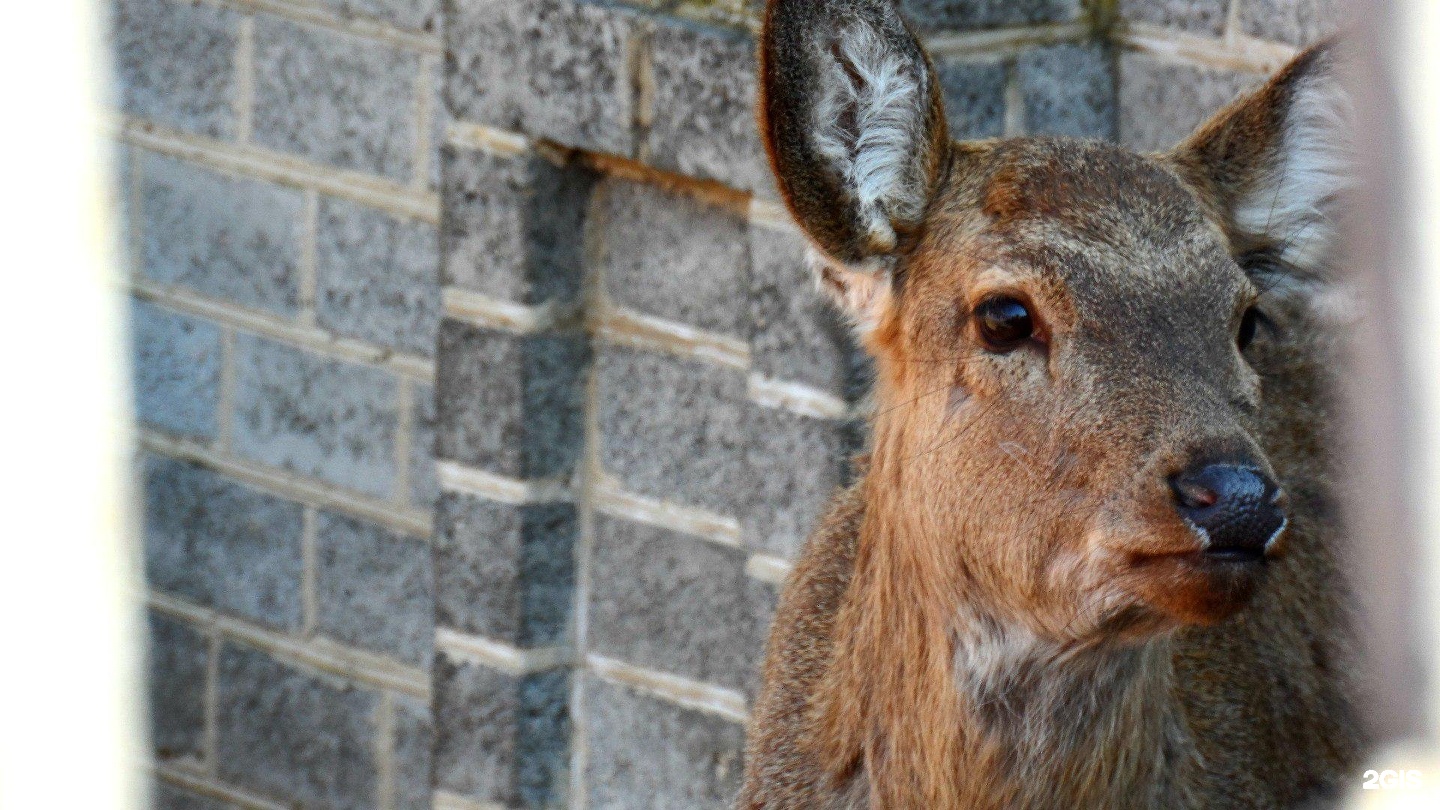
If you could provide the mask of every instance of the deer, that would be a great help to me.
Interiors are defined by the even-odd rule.
[[[806,240],[819,284],[840,306],[874,365],[867,438],[852,485],[840,490],[796,559],[776,611],[751,717],[739,807],[896,810],[1094,808],[1278,808],[1326,804],[1348,785],[1366,743],[1357,706],[1352,605],[1342,574],[1335,389],[1349,304],[1333,258],[1353,161],[1336,43],[1313,46],[1164,153],[1145,154],[1100,141],[1036,136],[952,142],[932,60],[893,3],[883,0],[770,0],[760,36],[758,123],[781,198]]]

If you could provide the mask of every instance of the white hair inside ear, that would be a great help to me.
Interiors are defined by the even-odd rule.
[[[1352,131],[1353,111],[1351,100],[1333,68],[1306,79],[1297,89],[1288,109],[1275,159],[1235,208],[1234,220],[1237,231],[1259,242],[1274,245],[1274,258],[1288,266],[1312,272],[1321,270],[1336,238],[1336,199],[1349,187],[1353,173]]]
[[[877,259],[868,261],[865,267],[852,267],[837,263],[812,247],[806,251],[806,260],[820,290],[844,313],[859,338],[874,331],[890,299],[892,291],[892,261]]]
[[[921,193],[924,186],[920,158],[924,135],[923,111],[929,91],[928,76],[870,26],[858,22],[843,29],[837,39],[817,37],[815,46],[826,50],[829,56],[822,78],[820,101],[814,107],[813,129],[816,149],[830,161],[856,205],[866,229],[867,246],[873,253],[891,252],[898,243],[893,221],[917,219],[926,205]]]

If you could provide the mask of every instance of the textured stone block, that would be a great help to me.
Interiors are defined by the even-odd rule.
[[[245,306],[288,314],[298,307],[298,271],[303,194],[297,189],[224,175],[168,157],[145,152],[140,158],[141,184],[141,272],[158,282],[186,286],[208,296],[227,299]]]
[[[953,29],[971,29],[1073,21],[1079,19],[1084,13],[1083,0],[901,0],[901,7],[909,18],[920,28],[926,30]]]
[[[384,653],[413,666],[428,667],[433,654],[434,623],[433,608],[434,583],[430,549],[425,540],[403,536],[374,525],[326,512],[319,512],[317,524],[317,559],[318,631],[334,639]]]
[[[378,696],[331,677],[312,674],[287,666],[252,648],[228,644],[221,649],[218,671],[217,758],[220,779],[297,805],[360,810],[373,807],[376,799],[375,720]]]
[[[346,200],[323,198],[319,209],[317,241],[317,316],[321,325],[341,335],[428,357],[434,353],[440,310],[438,233],[435,227],[419,221],[400,219]]]
[[[753,370],[768,378],[803,383],[836,395],[845,394],[852,371],[855,338],[836,306],[817,290],[813,275],[805,260],[806,241],[798,235],[753,226],[749,232],[750,251],[749,334]]]
[[[152,612],[149,617],[149,693],[151,720],[151,741],[158,759],[163,761],[187,756],[200,757],[204,755],[204,717],[205,683],[208,655],[208,640],[200,631],[186,624]]]
[[[748,440],[742,474],[733,484],[745,541],[758,550],[784,557],[793,557],[825,511],[836,490],[847,482],[850,457],[856,449],[854,425],[841,421],[817,419],[755,404],[749,408],[746,422]]]
[[[656,167],[698,178],[716,180],[731,187],[774,196],[773,184],[754,118],[756,99],[756,45],[750,38],[740,35],[663,24],[656,29],[650,41],[653,90],[651,121],[645,136],[642,157]]]
[[[589,347],[581,335],[541,335],[519,336],[479,328],[447,320],[441,326],[438,379],[437,449],[439,456],[516,478],[544,478],[569,474],[583,444],[583,378]]]
[[[115,3],[114,54],[121,103],[125,112],[169,127],[218,138],[234,137],[235,58],[240,15],[226,8],[165,0],[120,0]]]
[[[162,310],[146,303],[136,302],[132,305],[133,375],[136,414],[143,423],[173,434],[206,439],[215,436],[221,360],[221,333],[215,324]]]
[[[432,806],[431,769],[431,755],[433,739],[433,730],[430,706],[423,702],[404,698],[397,698],[395,704],[395,735],[393,747],[395,778],[396,810],[430,810]]]
[[[427,509],[433,506],[440,491],[436,476],[435,447],[436,408],[434,387],[416,384],[412,388],[412,417],[410,459],[410,473],[411,499],[413,504]]]
[[[568,713],[569,678],[563,670],[517,677],[471,664],[456,662],[441,655],[435,666],[435,787],[483,801],[537,808],[558,806],[567,792],[570,723]]]
[[[234,810],[238,806],[204,794],[196,793],[178,785],[158,780],[154,782],[153,795],[153,810]]]
[[[1242,0],[1239,9],[1239,27],[1246,34],[1264,39],[1281,41],[1295,45],[1310,44],[1344,26],[1353,13],[1346,10],[1342,0]]]
[[[583,726],[589,751],[584,782],[587,790],[586,806],[592,810],[618,810],[683,808],[698,810],[731,808],[742,780],[744,731],[741,726],[714,715],[666,703],[629,688],[586,677]]]
[[[1119,57],[1119,140],[1122,145],[1139,150],[1169,149],[1240,92],[1260,81],[1259,76],[1211,68],[1176,64],[1159,60],[1145,54],[1124,52]]]
[[[943,60],[936,63],[937,76],[942,86],[945,106],[951,137],[960,140],[997,137],[1004,134],[1005,118],[1005,88],[1007,80],[1007,67],[1001,62]]]
[[[1099,44],[1062,44],[1026,50],[1017,60],[1015,68],[1023,102],[1026,133],[1091,138],[1114,139],[1116,130],[1115,80],[1112,73],[1112,55],[1107,47]]]
[[[591,563],[587,642],[592,651],[651,669],[669,672],[735,689],[745,689],[755,676],[772,610],[770,587],[745,576],[746,552],[662,529],[603,515],[596,518]]]
[[[412,111],[420,63],[418,55],[370,39],[304,25],[262,15],[256,21],[254,141],[262,145],[334,166],[404,180],[410,176],[416,134]]]
[[[491,296],[527,304],[573,299],[579,294],[584,262],[584,222],[594,174],[577,163],[560,167],[534,154],[511,157],[496,156],[481,151],[446,147],[442,159],[446,162],[444,198],[444,283],[479,291]]]
[[[1231,0],[1119,0],[1119,14],[1125,20],[1146,23],[1184,31],[1218,37],[1224,33]],[[1241,8],[1254,1],[1244,0]]]
[[[758,30],[765,7],[765,0],[623,0],[628,5],[637,6],[660,12],[674,17],[738,29]]]
[[[746,415],[744,371],[618,347],[607,348],[597,360],[600,448],[601,465],[634,492],[654,497],[671,499],[738,516],[739,512],[735,490],[743,468],[743,454],[749,427],[744,421]]]
[[[146,578],[152,587],[268,626],[292,630],[300,627],[302,554],[301,549],[302,507],[245,487],[195,464],[149,455],[143,466]]]
[[[236,340],[235,451],[244,457],[376,496],[389,496],[395,475],[395,433],[398,423],[397,381],[384,371],[316,356],[298,348],[243,334]]]
[[[748,256],[745,222],[739,215],[688,196],[650,185],[618,180],[607,182],[597,193],[597,206],[604,210],[604,247],[597,264],[612,302],[647,314],[742,338]]]
[[[458,494],[444,494],[437,508],[434,547],[437,580],[436,621],[442,626],[501,640],[521,648],[560,643],[568,629],[575,579],[573,548],[578,530],[575,508],[568,504],[507,505]]]
[[[343,15],[366,17],[384,22],[402,29],[426,32],[439,32],[442,15],[442,0],[321,0],[325,4]]]
[[[447,100],[451,113],[458,118],[476,121],[585,149],[628,156],[635,150],[632,122],[633,108],[627,43],[638,27],[634,16],[623,10],[562,0],[481,0],[456,4],[447,25]]]

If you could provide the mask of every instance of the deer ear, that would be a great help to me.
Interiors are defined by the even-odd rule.
[[[1316,278],[1324,273],[1338,229],[1339,197],[1352,182],[1351,105],[1338,72],[1337,46],[1329,42],[1304,51],[1261,88],[1241,98],[1212,118],[1169,155],[1173,161],[1217,212],[1237,257],[1257,257],[1267,265]]]
[[[773,170],[789,210],[817,247],[833,262],[852,268],[874,268],[874,260],[895,253],[919,225],[940,180],[948,138],[939,85],[926,55],[891,0],[770,0],[762,37],[760,123]]]

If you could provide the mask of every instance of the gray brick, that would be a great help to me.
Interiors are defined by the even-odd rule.
[[[246,306],[282,313],[293,313],[298,307],[298,272],[303,196],[299,190],[220,174],[164,156],[147,153],[141,157],[141,263],[144,274],[161,283],[183,285],[206,295],[227,299]]]
[[[1218,37],[1224,33],[1231,0],[1119,0],[1119,14],[1125,20],[1147,23],[1190,32]],[[1255,0],[1243,0],[1242,5],[1251,3]]]
[[[564,671],[546,672],[517,678],[476,665],[456,662],[441,655],[435,667],[435,787],[479,800],[528,807],[559,807],[567,790],[570,722],[568,715],[569,678]]]
[[[221,649],[218,671],[218,766],[220,779],[271,796],[303,805],[342,809],[374,807],[376,796],[374,722],[379,697],[331,677],[310,674],[280,663],[256,649],[228,644]]]
[[[1170,148],[1241,91],[1257,83],[1260,76],[1217,69],[1176,64],[1159,60],[1144,54],[1124,52],[1119,57],[1119,139],[1122,145],[1139,150],[1157,150]]]
[[[669,810],[673,808],[704,810],[732,807],[742,779],[744,732],[741,726],[709,714],[669,704],[627,688],[589,677],[585,681],[584,730],[589,751],[585,777],[587,806],[593,810]]]
[[[435,563],[437,574],[436,622],[443,626],[504,641],[521,648],[561,643],[568,629],[575,579],[573,550],[578,527],[574,506],[567,504],[506,505],[458,494],[442,495],[436,512]]]
[[[378,20],[403,29],[426,32],[439,32],[442,15],[442,0],[321,0],[324,4],[347,16],[359,16]]]
[[[320,324],[342,335],[429,357],[434,353],[440,309],[438,235],[436,227],[415,220],[399,220],[387,214],[345,200],[323,198],[319,210],[317,242],[317,314]]]
[[[188,756],[201,758],[204,754],[204,711],[205,679],[208,655],[208,639],[194,627],[152,612],[149,617],[149,704],[151,715],[151,741],[158,759],[163,761]]]
[[[431,770],[431,754],[434,734],[430,706],[420,701],[397,698],[395,705],[395,736],[393,750],[395,773],[396,810],[430,810],[432,805]]]
[[[742,474],[730,488],[741,505],[738,512],[746,542],[758,550],[785,557],[794,557],[827,507],[836,490],[847,482],[849,459],[855,448],[854,425],[845,422],[810,418],[782,410],[753,405],[749,409],[746,423],[749,437]]]
[[[398,422],[397,381],[384,371],[316,356],[300,349],[244,334],[236,340],[235,451],[244,457],[376,496],[388,496],[392,490],[396,464],[394,443]]]
[[[619,0],[626,5],[637,6],[689,21],[693,21],[738,29],[758,30],[764,13],[765,0]]]
[[[438,379],[437,449],[439,456],[516,478],[542,478],[569,475],[583,442],[583,376],[589,349],[582,335],[510,335],[447,320],[441,326]]]
[[[194,792],[175,784],[157,780],[154,784],[153,797],[153,810],[232,810],[238,806],[225,801],[206,795]]]
[[[902,0],[901,5],[909,18],[922,30],[990,28],[994,27],[1071,21],[1079,19],[1084,13],[1083,0]]]
[[[143,468],[146,576],[151,587],[273,627],[292,630],[299,628],[301,615],[301,507],[234,483],[199,465],[150,455]]]
[[[674,532],[606,516],[596,518],[591,564],[587,643],[596,652],[656,670],[669,672],[735,689],[745,689],[754,679],[770,617],[770,587],[745,576],[747,553]]]
[[[322,511],[318,516],[317,553],[318,631],[335,639],[389,655],[414,666],[428,667],[433,653],[434,622],[433,607],[434,584],[430,549],[424,539],[410,538],[364,522]]]
[[[1007,69],[1003,63],[952,60],[938,62],[936,66],[937,76],[942,86],[951,137],[957,139],[973,139],[997,137],[1004,133],[1005,115],[1005,88],[1007,80]]]
[[[439,491],[436,475],[435,450],[435,427],[436,423],[435,392],[432,386],[415,384],[412,388],[412,418],[410,458],[411,503],[424,508],[434,507]]]
[[[756,69],[755,43],[746,36],[677,26],[659,26],[651,38],[654,90],[652,119],[645,137],[643,158],[656,167],[703,179],[716,180],[734,188],[776,196],[754,118],[756,99]]]
[[[234,64],[240,16],[230,9],[168,0],[120,0],[116,4],[114,51],[121,103],[125,112],[173,128],[219,138],[233,138],[235,127],[233,108],[235,74]]]
[[[1341,0],[1243,0],[1239,8],[1239,28],[1246,34],[1264,39],[1281,41],[1296,45],[1310,44],[1342,27],[1353,14],[1347,12]]]
[[[605,183],[597,193],[597,205],[604,208],[605,236],[603,253],[598,262],[608,295],[617,304],[712,331],[743,337],[744,292],[748,261],[745,223],[739,215],[688,196],[650,185],[618,180]]]
[[[561,0],[483,0],[457,4],[447,25],[447,100],[452,114],[459,118],[476,121],[585,149],[628,156],[634,153],[631,88],[626,43],[638,26],[633,15],[622,10]]]
[[[137,302],[132,305],[135,409],[139,419],[146,424],[173,434],[208,439],[215,436],[221,360],[221,331],[212,323],[164,311],[145,303]]]
[[[375,40],[302,25],[262,15],[256,21],[254,140],[259,144],[335,166],[404,180],[409,177],[416,134],[412,115],[414,90],[420,69],[419,57]]]
[[[444,283],[478,291],[496,297],[527,304],[574,299],[580,290],[584,259],[584,222],[594,175],[577,163],[560,167],[538,156],[499,157],[479,151],[449,147],[442,154],[446,165],[444,198]]]
[[[844,395],[850,377],[854,344],[852,332],[835,306],[817,291],[812,273],[805,263],[805,241],[798,235],[755,227],[749,230],[750,251],[749,334],[753,370],[769,378],[803,383],[837,395]]]
[[[1116,130],[1115,80],[1111,69],[1112,55],[1108,47],[1097,44],[1061,44],[1027,50],[1016,61],[1017,78],[1023,100],[1025,128],[1029,134],[1060,135],[1076,137],[1114,139]]]
[[[747,434],[744,373],[730,368],[616,347],[601,352],[597,365],[601,464],[607,471],[618,476],[627,488],[644,495],[677,500],[732,515],[741,513],[733,490],[743,469],[743,457]]]

